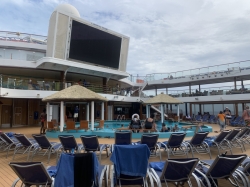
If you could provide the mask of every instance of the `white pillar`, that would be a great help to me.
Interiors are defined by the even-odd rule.
[[[91,130],[94,130],[94,101],[91,101]]]
[[[65,124],[64,117],[64,103],[65,102],[61,101],[60,106],[60,132],[63,132],[64,122]]]
[[[164,104],[161,104],[161,121],[163,124],[164,120]]]
[[[148,105],[146,105],[146,118],[148,118]]]
[[[178,122],[180,121],[179,114],[179,103],[177,106],[177,110]]]
[[[101,105],[101,120],[104,120],[104,102],[102,102]]]
[[[87,103],[86,106],[86,120],[89,121],[89,103]]]
[[[46,109],[47,118],[46,121],[51,121],[49,120],[50,118],[50,104],[51,103],[47,102]]]

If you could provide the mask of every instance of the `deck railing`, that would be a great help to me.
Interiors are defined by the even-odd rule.
[[[58,80],[41,79],[35,78],[30,78],[18,76],[13,76],[0,74],[0,87],[5,88],[13,89],[30,90],[52,91],[59,91],[63,89],[64,87],[62,82]],[[67,87],[71,86],[75,84],[79,84],[97,93],[110,94],[115,95],[132,96],[134,95],[130,93],[130,89],[127,89],[119,88],[116,86],[107,85],[103,85],[95,83],[91,83],[89,82],[85,84],[72,81],[68,81],[65,83],[65,87]]]
[[[145,76],[135,76],[131,75],[130,77],[130,81],[137,83],[145,83],[150,81],[161,80],[168,80],[186,78],[190,78],[198,76],[206,76],[224,73],[229,74],[234,72],[239,71],[250,69],[250,60],[246,60],[244,61],[236,62],[218,65],[205,67],[180,71],[175,72],[163,73],[156,73],[148,74]]]

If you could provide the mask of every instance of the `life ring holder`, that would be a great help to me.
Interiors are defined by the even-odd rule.
[[[132,115],[132,119],[134,119],[135,115],[137,119],[140,119],[139,115],[135,113],[135,114]]]

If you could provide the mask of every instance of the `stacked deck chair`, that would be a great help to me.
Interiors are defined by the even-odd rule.
[[[155,157],[155,156],[159,156],[161,161],[161,143],[159,142],[158,141],[159,134],[143,134],[141,137],[141,141],[140,141],[132,144],[146,144],[150,150],[150,156]]]
[[[202,120],[202,116],[200,115],[195,115],[195,119],[193,120],[197,121],[201,121]]]
[[[216,123],[216,117],[213,115],[212,114],[208,120],[208,123]]]
[[[188,151],[187,146],[183,141],[186,135],[186,133],[172,133],[168,141],[162,142],[161,144],[161,148],[165,149],[168,155],[168,158],[170,158],[170,155],[177,156],[184,156],[188,157]]]
[[[231,119],[229,121],[230,126],[231,124],[235,119],[236,116],[235,115],[231,115]]]
[[[75,186],[94,187],[102,187],[103,179],[105,182],[105,187],[107,187],[108,183],[108,166],[104,165],[100,165],[97,158],[95,153],[80,153],[72,154],[62,153],[56,167],[51,167],[47,169],[52,173],[54,173],[55,178],[54,183],[54,187],[73,186],[71,187]]]
[[[174,183],[177,186],[184,186],[185,183],[187,183],[189,187],[193,187],[190,179],[192,175],[196,181],[199,187],[199,180],[197,176],[193,173],[198,163],[199,159],[197,158],[186,158],[184,159],[169,159],[163,162],[151,162],[149,165],[152,176],[158,187],[160,187],[163,185],[160,183],[165,183],[166,187],[168,182]]]
[[[235,118],[234,121],[231,122],[231,126],[235,126],[239,125],[239,124],[242,119],[243,118],[239,116]]]
[[[45,185],[43,186],[52,186],[53,182],[53,178],[51,177],[49,173],[46,169],[44,165],[40,162],[10,162],[9,165],[17,175],[19,177],[13,182],[12,187],[19,186],[21,186],[18,184],[20,180],[25,187],[36,185],[35,186]]]
[[[209,145],[204,141],[207,137],[209,133],[210,132],[197,132],[190,141],[185,141],[184,144],[186,144],[187,147],[190,152],[191,152],[193,158],[195,152],[199,154],[209,154],[211,160],[211,154]]]
[[[210,115],[203,115],[202,120],[204,122],[208,122],[209,116]]]
[[[226,137],[226,141],[227,141],[231,150],[231,154],[232,152],[232,148],[240,148],[243,153],[243,151],[244,148],[241,142],[239,141],[237,137],[238,137],[239,134],[240,136],[241,130],[242,129],[233,129],[230,134]]]
[[[114,149],[110,159],[114,164],[111,168],[111,187],[119,185],[119,186],[126,185],[133,185],[148,186],[148,182],[147,184],[148,178],[152,187],[153,185],[153,181],[149,172],[148,165],[148,161],[150,154],[150,152],[148,146],[144,144],[140,144],[138,145],[114,145]]]
[[[250,144],[250,142],[248,138],[249,136],[248,135],[250,132],[250,128],[243,128],[236,138],[241,144],[242,145],[244,150],[246,151],[244,143],[245,144]]]
[[[241,164],[245,159],[247,155],[229,155],[221,154],[223,155],[218,155],[215,160],[201,160],[200,164],[197,167],[195,173],[199,178],[200,182],[203,186],[214,186],[216,187],[221,185],[218,185],[218,179],[224,179],[229,180],[230,183],[234,186],[241,186],[248,187],[249,184],[247,182],[246,178],[247,178],[245,174],[238,169]]]
[[[3,147],[3,151],[6,151],[6,157],[7,159],[10,150],[14,150],[17,146],[21,146],[21,145],[18,140],[17,140],[13,138],[8,137],[6,134],[7,133],[4,133],[0,134],[0,136],[2,140],[3,141],[4,141]]]
[[[231,148],[229,144],[226,140],[226,138],[231,132],[231,130],[226,130],[222,131],[218,136],[213,137],[209,137],[204,140],[210,147],[211,148],[215,147],[216,149],[217,147],[218,153],[219,154],[221,154],[221,151],[228,150],[230,150],[232,155],[232,151]]]
[[[116,131],[115,134],[115,145],[131,145],[132,143],[132,132],[130,131]],[[110,151],[113,152],[114,145],[111,145],[111,147]]]
[[[34,152],[33,151],[32,160],[33,160],[34,155],[39,154],[39,155],[43,155],[43,156],[47,154],[48,156],[48,162],[46,163],[49,163],[51,154],[57,153],[58,151],[61,147],[62,146],[61,143],[54,142],[50,142],[45,135],[32,135],[34,139],[35,139],[39,146],[38,146]]]
[[[37,142],[33,140],[27,138],[25,135],[21,134],[18,134],[14,135],[17,140],[18,140],[20,144],[17,144],[19,145],[15,147],[13,155],[13,161],[14,159],[16,154],[23,154],[27,153],[28,154],[27,158],[27,162],[29,160],[30,154],[33,154],[34,152],[39,146]]]
[[[103,151],[106,151],[107,158],[109,156],[109,152],[108,148],[111,146],[108,144],[99,144],[99,143],[98,139],[96,135],[82,135],[80,136],[83,146],[84,152],[97,152],[95,153],[99,152],[99,161],[101,161],[101,156]]]

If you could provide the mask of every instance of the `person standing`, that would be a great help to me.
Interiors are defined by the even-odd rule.
[[[46,110],[45,108],[42,113],[40,115],[41,128],[40,129],[40,134],[45,134],[46,126],[45,128],[46,122],[47,117]]]
[[[250,126],[250,113],[249,106],[246,106],[244,111],[243,112],[242,118],[244,119],[245,123],[246,126]]]
[[[79,110],[78,106],[76,106],[74,110],[74,121],[77,121]]]
[[[220,132],[224,130],[225,126],[225,113],[224,115],[222,111],[220,111],[220,112],[217,117],[218,117],[218,121],[220,128]]]
[[[227,106],[224,111],[225,117],[225,122],[227,127],[229,124],[230,119],[232,118],[231,113],[231,112],[228,108]]]

